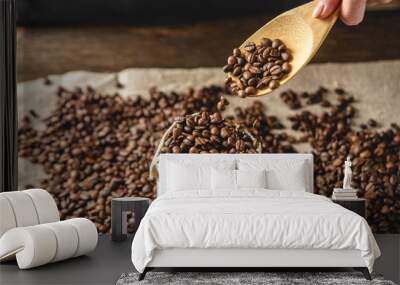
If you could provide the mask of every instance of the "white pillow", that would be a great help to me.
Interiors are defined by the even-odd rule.
[[[306,176],[307,170],[306,172],[307,163],[303,160],[285,160],[265,161],[258,159],[254,160],[250,159],[238,159],[237,161],[239,170],[253,170],[266,169],[267,189],[278,190],[303,191],[305,192],[308,187],[308,180]]]
[[[170,163],[168,170],[167,189],[171,191],[183,191],[191,189],[204,189],[211,186],[207,183],[210,179],[206,177],[210,175],[209,172],[210,170],[204,167],[186,166],[179,164],[174,163]]]
[[[211,190],[211,167],[219,169],[236,169],[236,160],[232,157],[228,155],[214,154],[201,155],[189,154],[162,154],[160,158],[159,168],[158,166],[159,174],[159,178],[157,188],[157,195],[159,196],[170,191],[176,191],[176,186],[181,190],[187,189],[190,190],[198,189],[205,190]],[[194,180],[186,179],[184,175],[199,177]],[[178,169],[172,166],[173,164],[183,166]],[[188,171],[195,171],[195,174],[191,173],[185,173]],[[203,171],[203,169],[197,169],[206,167],[207,171]],[[185,170],[180,170],[185,167]],[[175,182],[179,184],[177,186]]]
[[[236,174],[237,188],[267,188],[267,179],[266,175],[267,173],[265,169],[261,169],[263,170],[236,170]]]
[[[211,178],[212,184],[211,188],[214,190],[222,189],[227,190],[237,190],[243,188],[266,188],[266,170],[239,170],[217,169],[213,168],[211,171]]]
[[[220,169],[212,168],[211,173],[211,178],[212,184],[211,188],[214,190],[222,189],[229,190],[236,190],[236,170],[224,169]]]
[[[235,160],[217,160],[206,163],[206,161],[185,161],[184,159],[180,160],[175,158],[167,160],[165,165],[167,174],[164,181],[166,185],[165,190],[168,191],[202,190],[211,190],[211,168],[224,169],[235,169],[236,164]]]

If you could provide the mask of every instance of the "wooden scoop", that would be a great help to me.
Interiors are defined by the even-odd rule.
[[[280,85],[283,85],[299,72],[312,58],[316,53],[334,24],[338,17],[339,9],[332,15],[325,19],[318,19],[311,16],[318,1],[311,2],[290,10],[278,16],[262,27],[246,40],[239,48],[243,53],[245,44],[249,42],[260,43],[261,38],[279,39],[282,40],[289,50],[293,58],[289,62],[291,69],[289,73],[280,81]],[[268,88],[258,89],[254,96],[261,96],[266,95],[274,90]],[[235,81],[240,80],[231,74],[228,75]]]

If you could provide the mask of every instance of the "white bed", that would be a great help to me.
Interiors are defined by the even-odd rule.
[[[381,254],[365,219],[319,195],[313,194],[313,157],[309,154],[213,154],[201,155],[165,154],[160,156],[159,166],[158,197],[152,204],[142,221],[134,238],[132,246],[132,261],[137,270],[142,273],[140,279],[144,278],[146,271],[155,267],[264,267],[354,267],[362,270],[366,278],[370,278],[374,260]],[[239,169],[243,173],[256,173],[261,168],[265,168],[267,185],[262,188],[230,188],[212,189],[208,187],[205,168],[210,166]],[[172,170],[175,164],[183,165],[178,176]],[[190,177],[190,171],[198,166],[200,170],[195,176]],[[192,183],[193,187],[188,188],[187,183]]]

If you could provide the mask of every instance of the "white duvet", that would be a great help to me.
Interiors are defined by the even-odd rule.
[[[318,195],[304,192],[292,191],[275,191],[263,189],[249,189],[230,192],[219,191],[215,193],[194,191],[186,191],[166,193],[154,201],[141,222],[132,244],[132,261],[136,269],[141,273],[152,258],[155,249],[176,248],[245,248],[338,249],[359,249],[367,267],[372,271],[374,260],[380,255],[380,251],[365,219],[354,213],[332,202],[328,198]]]

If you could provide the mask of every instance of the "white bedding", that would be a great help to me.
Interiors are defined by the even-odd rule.
[[[141,273],[152,258],[155,249],[176,248],[278,248],[302,249],[359,249],[367,267],[372,271],[374,261],[381,253],[366,221],[358,215],[335,204],[325,197],[310,193],[295,191],[271,191],[264,189],[245,189],[247,190],[210,192],[204,191],[188,191],[167,193],[156,199],[152,204],[141,222],[132,244],[132,261],[136,269]]]

